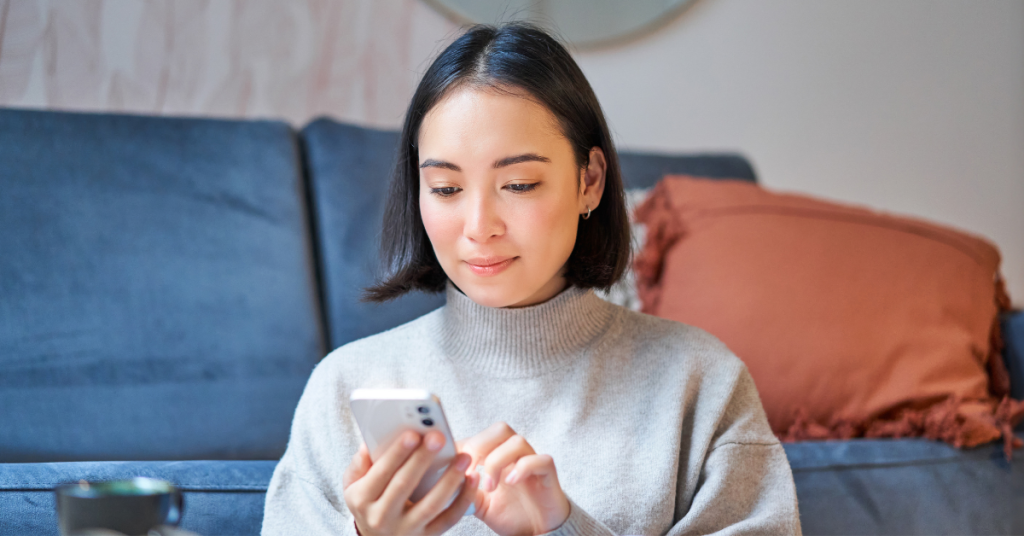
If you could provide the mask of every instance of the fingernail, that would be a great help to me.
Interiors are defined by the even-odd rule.
[[[506,484],[511,485],[515,483],[515,480],[518,476],[517,472],[514,470],[507,475],[505,482]]]
[[[465,471],[471,461],[470,456],[466,455],[460,455],[456,461],[455,467],[459,471]]]
[[[437,451],[441,449],[444,444],[444,439],[436,436],[431,436],[427,438],[427,448],[432,451]]]
[[[414,434],[405,434],[403,441],[403,445],[407,448],[413,448],[418,444],[419,440],[419,436]]]
[[[491,491],[495,488],[493,480],[490,475],[485,473],[481,473],[480,480],[480,489],[487,491]]]

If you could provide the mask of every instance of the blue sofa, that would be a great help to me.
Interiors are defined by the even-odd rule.
[[[410,320],[442,304],[440,296],[414,295],[382,306],[358,302],[359,290],[372,280],[385,185],[398,134],[318,119],[298,132],[283,123],[89,114],[0,109],[0,535],[57,534],[52,488],[59,483],[145,475],[170,480],[186,492],[185,528],[205,535],[258,534],[266,486],[287,440],[291,416],[309,372],[329,349]],[[1024,468],[1004,460],[999,444],[963,451],[925,440],[855,440],[786,445],[798,487],[804,531],[809,534],[857,534],[1024,533]],[[666,172],[755,181],[754,170],[737,155],[657,155],[623,152],[622,165],[628,187],[650,187]],[[1024,397],[1024,314],[1003,318],[1007,359],[1016,398]]]

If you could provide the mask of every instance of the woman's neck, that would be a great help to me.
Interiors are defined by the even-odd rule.
[[[560,274],[552,279],[531,296],[518,303],[508,306],[508,308],[519,308],[542,304],[553,298],[563,292],[568,287],[568,283],[564,276]]]
[[[447,305],[442,309],[439,343],[444,354],[454,361],[481,374],[494,377],[533,377],[548,372],[583,357],[591,346],[606,330],[620,309],[596,296],[593,291],[571,286],[540,304],[514,308],[492,308],[478,304],[449,284],[447,292]]]

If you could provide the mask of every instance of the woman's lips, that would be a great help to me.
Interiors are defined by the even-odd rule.
[[[488,258],[475,258],[464,261],[472,272],[479,276],[491,276],[499,274],[509,267],[519,257],[490,257]]]

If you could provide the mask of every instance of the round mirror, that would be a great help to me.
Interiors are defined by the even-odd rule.
[[[631,38],[650,30],[669,20],[694,0],[427,0],[431,5],[459,24],[485,23],[490,24],[520,20],[526,20],[556,31],[559,36],[575,46],[581,48],[597,46]]]

